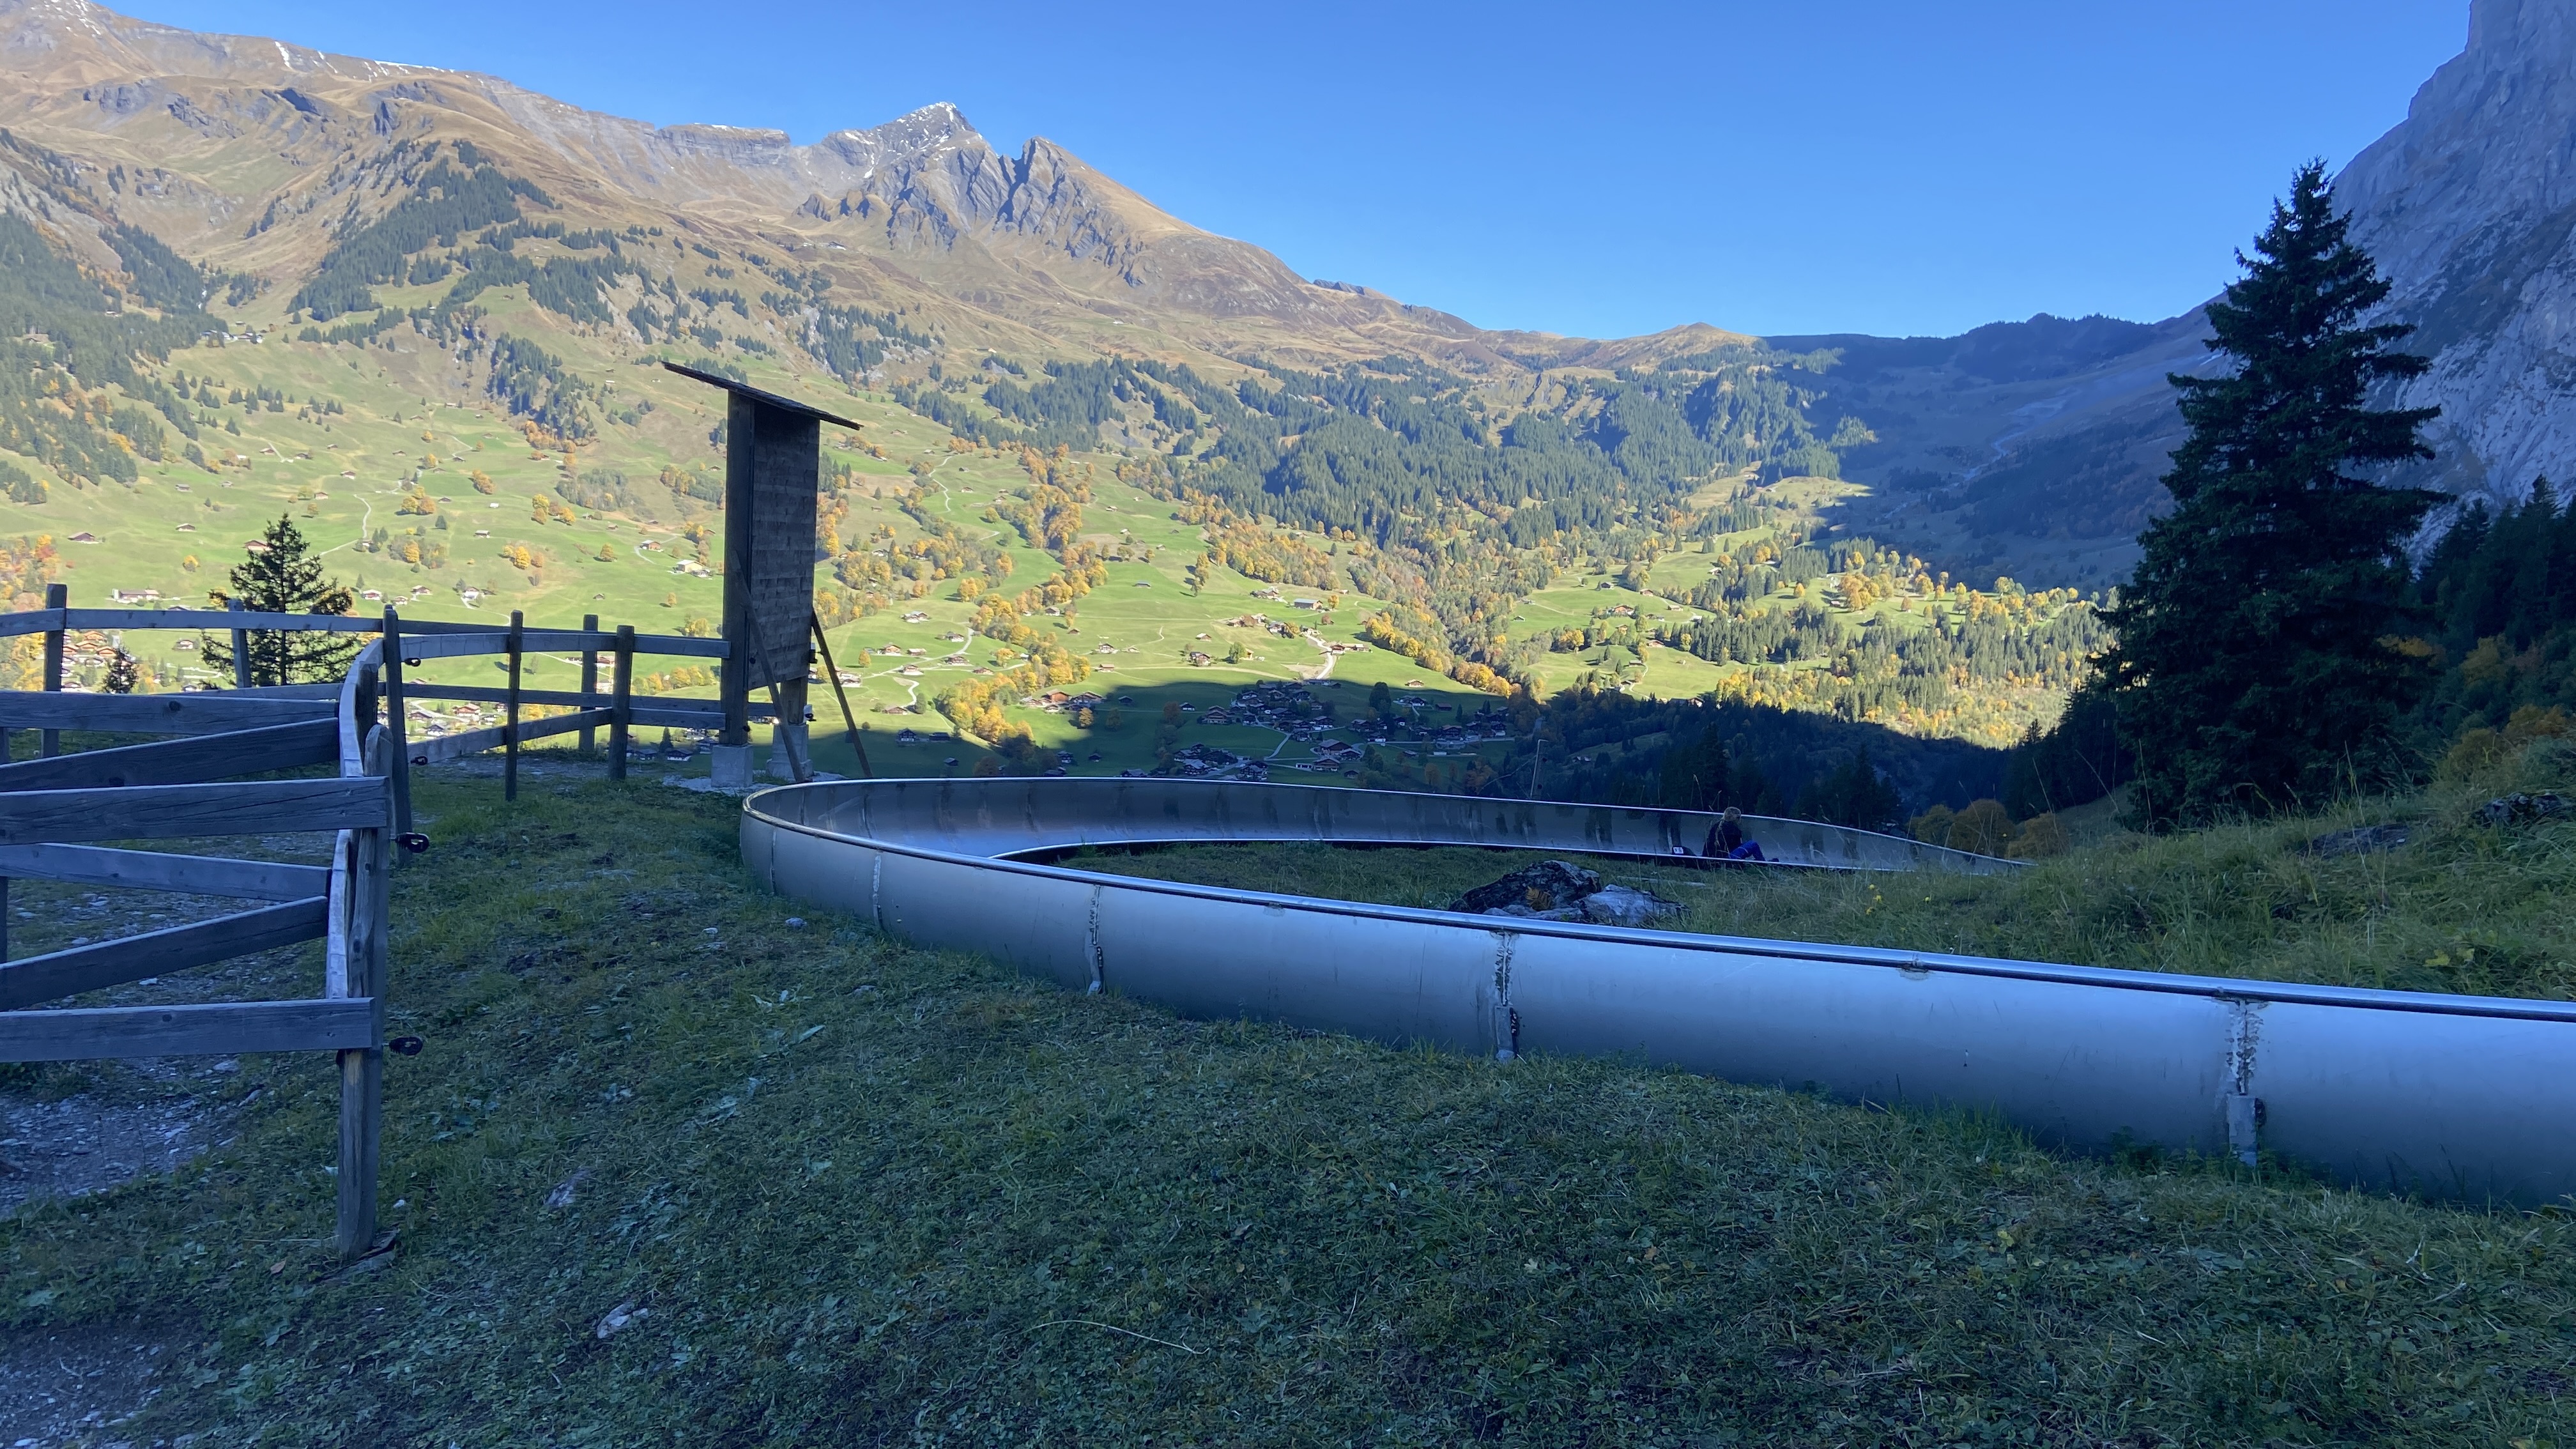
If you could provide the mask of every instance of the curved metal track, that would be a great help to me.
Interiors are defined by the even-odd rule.
[[[746,801],[740,834],[745,862],[777,891],[856,914],[916,943],[981,952],[1074,989],[1117,990],[1203,1019],[1245,1016],[1475,1052],[1627,1053],[1734,1081],[1819,1090],[1847,1099],[1993,1110],[2052,1145],[2097,1151],[2124,1142],[2251,1157],[2258,1143],[2355,1185],[2479,1201],[2549,1202],[2576,1192],[2576,1004],[2334,988],[1492,917],[1229,890],[1073,870],[1006,857],[1109,843],[1271,841],[1488,846],[1652,856],[1701,840],[1714,817],[1686,812],[1227,782],[1067,779],[837,781],[762,791]],[[1996,870],[2007,863],[1811,822],[1756,820],[1756,835],[1795,864],[1843,868]]]

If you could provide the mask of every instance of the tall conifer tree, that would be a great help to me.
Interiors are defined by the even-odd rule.
[[[2143,556],[2111,619],[2119,639],[2102,661],[2138,771],[2137,817],[2156,824],[2205,819],[2225,809],[2264,811],[2331,794],[2348,770],[2374,771],[2386,762],[2396,720],[2427,679],[2423,661],[2391,635],[2408,620],[2409,576],[2403,549],[2439,494],[2371,482],[2372,469],[2430,455],[2418,433],[2438,409],[2371,409],[2365,402],[2374,384],[2424,373],[2425,359],[2389,349],[2412,328],[2361,321],[2391,290],[2333,209],[2322,162],[2303,167],[2223,300],[2208,307],[2213,349],[2235,364],[2218,378],[2171,375],[2190,434],[2163,479],[2175,507],[2141,534]]]
[[[356,599],[350,588],[324,577],[322,563],[290,519],[283,515],[263,532],[265,547],[229,571],[230,589],[209,592],[214,607],[227,609],[236,601],[249,612],[345,615],[352,611]],[[256,687],[338,680],[359,651],[360,642],[348,634],[313,631],[246,630],[249,683]],[[231,672],[235,663],[228,635],[202,635],[200,655],[210,667]]]

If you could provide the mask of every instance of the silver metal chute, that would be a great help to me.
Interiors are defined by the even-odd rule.
[[[1115,990],[1202,1019],[1249,1017],[1483,1054],[1624,1054],[1740,1082],[1816,1090],[1842,1099],[1994,1111],[2050,1146],[2098,1151],[2123,1143],[2252,1158],[2257,1144],[2358,1186],[2477,1201],[2542,1204],[2576,1192],[2576,1004],[2335,988],[1496,917],[1249,892],[1110,875],[1008,858],[1087,845],[1227,841],[1463,845],[1655,856],[1698,842],[1714,817],[1688,812],[1226,782],[1066,779],[842,781],[765,790],[746,801],[741,834],[745,863],[780,893],[840,909],[909,941],[982,953],[1073,990]],[[1762,819],[1749,823],[1768,851],[1777,840],[1796,864],[1848,869],[1993,871],[2011,864],[1842,827]]]

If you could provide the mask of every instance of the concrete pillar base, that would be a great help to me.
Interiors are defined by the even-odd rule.
[[[717,745],[710,750],[712,784],[718,790],[751,790],[755,784],[752,759],[752,748],[748,745],[731,746]]]
[[[780,724],[773,727],[773,740],[768,763],[771,778],[791,783],[795,781],[795,760],[811,762],[809,731],[811,726],[800,724]],[[792,754],[787,745],[792,740]]]

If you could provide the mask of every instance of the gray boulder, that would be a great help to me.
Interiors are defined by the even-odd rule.
[[[1463,895],[1448,908],[1457,912],[1632,927],[1647,926],[1679,913],[1681,906],[1647,891],[1604,883],[1597,874],[1561,861],[1547,861],[1522,869]]]
[[[2492,827],[2527,824],[2568,815],[2576,811],[2565,798],[2553,792],[2535,794],[2519,793],[2491,800],[2479,808],[2474,818],[2480,823]]]
[[[1608,885],[1582,899],[1580,908],[1584,919],[1595,924],[1628,927],[1647,927],[1681,912],[1681,905],[1647,891],[1619,885]]]
[[[1540,916],[1555,912],[1569,912],[1547,918],[1569,919],[1579,900],[1603,889],[1599,875],[1561,861],[1545,861],[1514,872],[1484,886],[1469,891],[1452,903],[1449,910],[1466,913]]]

